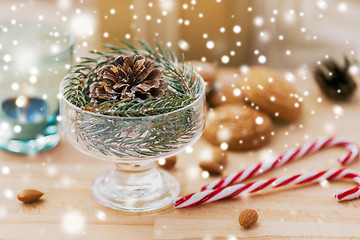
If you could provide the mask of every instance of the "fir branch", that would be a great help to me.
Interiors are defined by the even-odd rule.
[[[195,74],[191,65],[186,65],[183,55],[181,66],[175,53],[163,43],[153,40],[158,50],[155,50],[147,41],[137,40],[142,49],[139,49],[130,43],[124,40],[119,40],[125,47],[118,47],[110,45],[103,45],[110,50],[106,52],[94,51],[90,52],[96,56],[94,58],[86,57],[82,58],[80,63],[73,66],[68,76],[65,80],[67,84],[65,88],[64,96],[73,104],[80,108],[108,115],[121,116],[144,116],[160,114],[173,111],[190,104],[195,98],[199,96],[201,90],[200,81],[200,76]],[[138,100],[130,102],[111,101],[107,101],[102,105],[96,107],[90,102],[89,95],[89,87],[92,83],[100,80],[97,72],[103,66],[112,64],[115,58],[122,54],[141,54],[153,60],[156,66],[162,70],[164,78],[167,81],[170,92],[168,97],[156,100],[150,99],[146,100],[153,103],[152,109],[141,109],[140,105],[145,103]],[[110,109],[103,109],[104,106],[110,106]]]
[[[151,156],[158,156],[177,149],[184,144],[192,140],[196,137],[203,126],[201,122],[202,107],[194,107],[196,106],[181,111],[161,116],[155,120],[139,117],[124,119],[113,117],[98,117],[101,115],[85,114],[76,114],[76,121],[68,121],[63,124],[69,124],[68,134],[75,134],[77,140],[83,147],[93,151],[97,151],[104,155],[119,158],[128,158],[139,159]],[[165,102],[158,101],[152,102],[149,100],[146,104],[147,107],[157,107],[156,104],[164,107],[168,107]],[[105,104],[96,106],[104,110],[112,108],[111,104],[116,104],[116,100]],[[128,108],[136,111],[137,104],[134,104]],[[71,131],[72,126],[76,131]],[[183,104],[187,104],[184,99]],[[189,102],[192,99],[188,97]]]
[[[162,114],[168,112],[174,111],[183,108],[191,103],[196,99],[186,96],[182,97],[179,96],[175,97],[163,97],[159,99],[155,99],[149,98],[144,101],[140,101],[140,99],[136,99],[130,102],[126,103],[122,101],[115,101],[109,102],[104,106],[98,106],[94,107],[95,111],[105,115],[119,116],[124,117],[147,116]]]
[[[134,99],[130,101],[126,102],[117,100],[113,100],[107,101],[97,105],[92,102],[86,105],[83,109],[89,111],[94,112],[105,115],[125,117],[150,116],[156,115],[180,109],[188,105],[193,102],[197,98],[192,98],[188,96],[174,96],[170,97],[164,97],[157,99],[149,98],[144,101],[140,99]]]

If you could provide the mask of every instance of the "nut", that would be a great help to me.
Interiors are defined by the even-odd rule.
[[[213,161],[217,162],[219,165],[220,163],[220,165],[225,167],[227,165],[228,161],[227,152],[219,148],[214,148],[213,151]]]
[[[220,175],[222,173],[223,167],[223,166],[218,163],[214,161],[201,161],[199,164],[201,168],[205,171],[209,172],[210,175]]]
[[[203,136],[211,143],[218,146],[224,142],[228,144],[228,149],[233,150],[247,150],[261,147],[268,143],[272,137],[271,133],[273,130],[273,124],[269,116],[263,113],[243,104],[229,104],[212,109],[207,116],[207,124]]]
[[[17,195],[18,200],[19,200],[25,203],[30,203],[39,200],[44,193],[41,192],[37,190],[31,189],[26,189],[22,191]]]
[[[209,148],[204,148],[201,154],[199,164],[201,168],[205,171],[209,172],[210,175],[219,175],[221,174],[223,169],[227,164],[228,160],[227,157],[227,152],[222,150],[222,149],[216,147],[213,147]]]
[[[218,147],[214,147],[210,146],[211,147],[206,147],[201,150],[199,160],[201,161],[199,162],[206,161],[213,161],[225,167],[227,164],[228,160],[227,156],[227,152]]]
[[[257,105],[260,109],[275,118],[285,122],[290,122],[298,119],[301,113],[301,103],[298,98],[299,97],[294,87],[279,74],[269,68],[263,67],[251,67],[248,73],[244,75],[244,79],[242,88],[244,94],[248,99],[249,102]]]
[[[171,157],[164,159],[159,159],[161,160],[157,161],[157,165],[165,169],[171,169],[175,166],[177,159],[177,157],[175,156],[171,156]]]
[[[242,227],[246,228],[250,228],[252,226],[256,223],[258,219],[258,215],[256,211],[253,209],[247,209],[243,211],[242,211],[239,216],[239,223]]]
[[[242,83],[242,77],[238,73],[238,71],[234,71],[229,69],[221,69],[221,73],[220,76],[214,84],[212,90],[207,97],[208,101],[212,107],[216,107],[232,103],[244,103],[241,89]]]

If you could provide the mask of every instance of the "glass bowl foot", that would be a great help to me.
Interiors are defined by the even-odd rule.
[[[174,199],[178,196],[180,189],[177,179],[165,171],[156,169],[154,163],[146,164],[115,164],[115,169],[99,176],[94,181],[92,187],[92,194],[97,201],[104,206],[114,209],[133,212],[150,211],[160,209],[171,204],[173,199]]]

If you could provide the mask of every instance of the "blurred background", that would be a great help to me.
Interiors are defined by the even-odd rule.
[[[187,59],[207,61],[220,65],[233,66],[237,67],[243,64],[264,64],[268,66],[280,68],[296,68],[304,64],[312,64],[327,54],[339,58],[345,54],[354,56],[359,47],[357,43],[360,34],[357,30],[359,19],[357,15],[360,9],[360,1],[352,0],[343,1],[337,0],[195,0],[123,0],[119,1],[111,0],[31,0],[27,1],[7,0],[0,0],[0,22],[4,23],[20,21],[39,21],[53,23],[64,26],[72,31],[77,39],[74,46],[75,60],[79,61],[79,56],[85,56],[90,49],[100,49],[102,43],[118,44],[116,38],[126,39],[132,41],[136,38],[151,40],[155,38],[161,40],[174,49],[178,53],[184,52]]]

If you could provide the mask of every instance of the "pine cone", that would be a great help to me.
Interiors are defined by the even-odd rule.
[[[119,100],[140,98],[140,99],[144,100],[150,97],[159,98],[166,94],[167,85],[166,81],[162,78],[162,72],[158,69],[154,67],[153,63],[141,55],[128,56],[124,55],[117,57],[114,61],[114,65],[104,66],[98,71],[101,81],[92,83],[90,86],[90,98],[98,102],[102,102],[108,100],[113,100],[117,99]]]
[[[334,59],[329,59],[324,61],[321,65],[317,66],[314,70],[314,77],[320,88],[329,98],[336,100],[346,100],[351,97],[357,87],[355,82],[349,71],[350,64],[350,60],[345,56],[343,66],[339,65]]]

